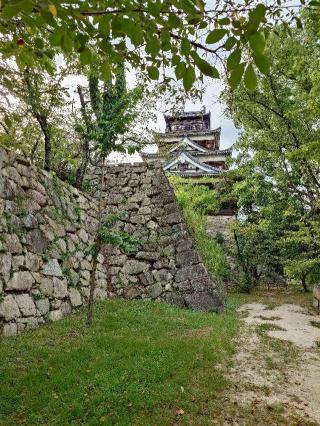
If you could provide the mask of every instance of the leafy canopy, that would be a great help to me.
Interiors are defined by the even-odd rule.
[[[75,55],[82,66],[93,62],[98,63],[104,78],[108,79],[115,69],[115,65],[124,58],[136,69],[140,69],[152,80],[159,80],[161,69],[162,77],[169,81],[174,78],[165,74],[167,68],[173,69],[177,80],[182,80],[185,90],[190,90],[198,78],[208,77],[219,78],[217,63],[227,57],[227,65],[230,86],[234,88],[239,84],[243,76],[248,89],[252,89],[256,86],[255,69],[267,74],[270,67],[269,60],[264,50],[266,39],[276,20],[287,20],[295,19],[300,23],[293,11],[283,0],[268,6],[263,3],[248,0],[242,5],[233,0],[226,1],[217,1],[211,9],[204,0],[149,0],[142,2],[138,0],[67,0],[63,2],[53,0],[49,2],[38,0],[3,0],[0,12],[0,30],[2,34],[0,47],[0,51],[5,58],[14,57],[20,67],[31,66],[39,63],[50,72],[55,54],[61,53],[67,57]],[[317,1],[313,0],[310,4],[317,5]],[[301,0],[301,6],[306,0]]]
[[[302,14],[303,28],[293,29],[290,37],[281,25],[277,29],[277,35],[273,35],[268,41],[267,46],[273,61],[271,71],[267,78],[260,79],[256,90],[252,93],[242,84],[233,92],[228,91],[225,96],[231,116],[243,130],[240,139],[236,145],[238,156],[236,160],[239,178],[234,184],[242,224],[236,229],[244,257],[250,260],[246,270],[258,270],[257,266],[267,266],[304,282],[319,281],[320,272],[320,160],[319,149],[320,131],[319,126],[320,100],[320,51],[319,47],[320,23],[318,13],[308,13]]]

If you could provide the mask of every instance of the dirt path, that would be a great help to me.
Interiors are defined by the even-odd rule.
[[[271,309],[261,303],[253,303],[241,306],[239,312],[244,316],[245,326],[239,344],[234,366],[230,377],[234,390],[230,402],[239,408],[231,418],[227,419],[223,424],[258,425],[320,425],[320,316],[311,315],[307,310],[296,305],[284,305]],[[249,417],[244,416],[243,412],[250,413]]]

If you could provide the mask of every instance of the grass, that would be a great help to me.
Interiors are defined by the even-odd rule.
[[[228,386],[223,371],[230,365],[234,347],[232,340],[239,328],[239,321],[235,312],[231,309],[220,315],[182,310],[167,305],[138,301],[109,300],[96,304],[94,325],[88,329],[84,324],[84,311],[75,313],[63,320],[25,333],[15,338],[8,338],[0,341],[0,425],[97,425],[101,424],[120,425],[142,425],[203,424],[203,416],[209,420],[216,397]]]
[[[266,305],[266,309],[270,310],[275,308],[284,304],[295,304],[306,308],[311,311],[314,311],[313,306],[313,298],[312,293],[306,293],[302,291],[295,289],[275,289],[271,290],[256,288],[250,294],[242,293],[230,293],[228,296],[228,303],[230,307],[235,308],[239,307],[241,305],[249,303],[260,303]]]

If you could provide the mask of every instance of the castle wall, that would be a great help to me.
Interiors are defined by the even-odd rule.
[[[86,304],[89,293],[89,281],[92,262],[90,251],[98,223],[98,189],[99,172],[91,176],[90,183],[93,190],[91,195],[81,192],[59,180],[56,176],[31,166],[25,159],[0,146],[0,335],[9,336],[50,321],[55,321]],[[102,196],[103,215],[118,213],[125,214],[115,226],[140,240],[141,246],[136,253],[127,256],[112,246],[105,246],[98,258],[96,298],[121,297],[163,300],[180,306],[206,310],[218,310],[222,308],[222,303],[215,284],[209,276],[196,251],[176,203],[173,192],[161,168],[155,165],[140,164],[131,166],[114,166],[106,169],[106,180]]]

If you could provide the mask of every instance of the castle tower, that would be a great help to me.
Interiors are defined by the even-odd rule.
[[[220,139],[221,127],[211,130],[211,114],[204,109],[200,111],[193,111],[174,116],[165,116],[166,127],[165,132],[158,134],[158,144],[159,152],[155,154],[143,153],[140,154],[146,162],[157,161],[162,161],[164,171],[169,174],[184,177],[217,176],[227,169],[226,158],[232,155],[232,148],[220,150]]]

